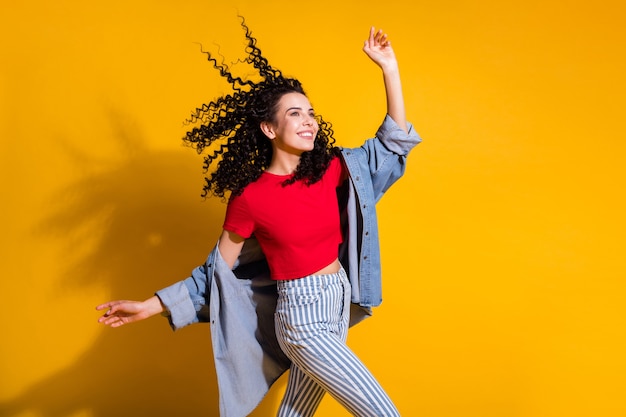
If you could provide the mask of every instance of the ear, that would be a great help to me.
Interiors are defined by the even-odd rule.
[[[264,121],[260,123],[260,127],[263,132],[270,140],[275,138],[277,136],[276,135],[272,126],[269,122]]]

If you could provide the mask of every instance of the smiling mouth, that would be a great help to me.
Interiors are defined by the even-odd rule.
[[[314,133],[312,132],[306,131],[308,132],[302,132],[298,133],[299,136],[308,139],[312,139],[314,137]]]

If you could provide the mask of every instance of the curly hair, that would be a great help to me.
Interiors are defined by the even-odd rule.
[[[273,121],[281,97],[287,93],[296,92],[306,95],[298,79],[284,77],[281,71],[272,67],[256,45],[256,40],[245,23],[244,18],[240,16],[242,27],[245,31],[247,57],[239,62],[250,64],[257,70],[261,80],[256,82],[233,75],[228,65],[219,61],[208,52],[202,51],[213,65],[232,87],[233,93],[222,96],[196,109],[186,123],[199,125],[186,133],[183,141],[201,154],[212,145],[216,146],[204,156],[205,185],[201,196],[213,195],[224,198],[228,191],[234,196],[239,195],[247,185],[258,179],[270,163],[273,153],[271,143],[259,127],[263,121]],[[319,115],[315,117],[320,127],[312,150],[302,154],[294,175],[284,181],[285,186],[300,180],[309,185],[319,181],[328,167],[332,158],[338,154],[331,124],[326,122]],[[218,166],[209,173],[209,168],[213,168],[216,162]]]

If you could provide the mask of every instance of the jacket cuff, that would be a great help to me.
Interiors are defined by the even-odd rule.
[[[181,281],[158,291],[155,294],[166,307],[167,311],[164,315],[168,318],[171,328],[174,330],[184,327],[197,321],[196,311],[185,283]]]
[[[414,129],[412,124],[407,121],[408,132],[405,132],[395,121],[392,117],[387,114],[383,122],[377,131],[376,135],[385,145],[389,150],[399,155],[406,155],[415,146],[421,142],[421,138]]]

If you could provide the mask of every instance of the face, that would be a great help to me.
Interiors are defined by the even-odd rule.
[[[267,137],[271,140],[275,150],[297,155],[313,149],[314,143],[319,127],[317,122],[314,117],[314,111],[308,99],[305,95],[294,92],[283,95],[279,101],[273,121],[262,123],[261,127]]]

